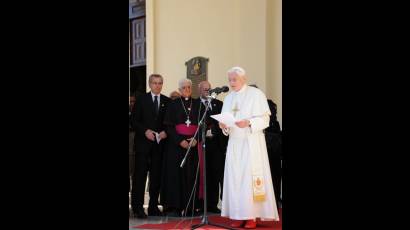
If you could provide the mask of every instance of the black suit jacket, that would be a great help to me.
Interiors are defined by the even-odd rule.
[[[223,135],[222,131],[219,127],[218,121],[210,117],[212,115],[220,114],[222,109],[223,103],[217,99],[213,99],[211,103],[212,110],[208,111],[206,122],[208,127],[210,127],[213,137],[212,139],[208,140],[208,144],[212,144],[216,146],[221,153],[225,154],[228,140],[227,136]],[[205,109],[204,105],[201,101],[201,118]]]
[[[268,132],[279,134],[280,132],[280,125],[277,119],[277,107],[275,103],[272,100],[268,99],[268,103],[271,113],[270,119],[269,126],[266,130]]]
[[[131,124],[136,133],[134,142],[136,147],[136,152],[140,152],[145,153],[149,152],[153,145],[156,144],[156,141],[151,141],[146,138],[145,133],[148,128],[158,133],[165,130],[163,123],[164,115],[166,111],[168,103],[170,100],[169,98],[161,94],[160,99],[159,110],[158,115],[155,114],[154,105],[151,94],[150,92],[137,98],[135,106],[131,116]],[[161,140],[160,145],[167,140],[166,140]]]
[[[265,129],[265,135],[268,151],[272,157],[282,157],[281,144],[282,142],[280,125],[277,119],[277,110],[276,105],[272,100],[268,99],[268,104],[271,111],[271,114],[270,118],[269,127]]]

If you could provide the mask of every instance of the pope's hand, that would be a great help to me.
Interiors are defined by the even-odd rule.
[[[234,123],[240,128],[245,128],[249,126],[250,122],[249,120],[243,119],[245,120],[241,120]]]

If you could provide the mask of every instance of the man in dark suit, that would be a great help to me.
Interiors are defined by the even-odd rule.
[[[207,199],[207,210],[210,212],[219,213],[221,212],[217,207],[219,200],[219,188],[223,189],[223,179],[225,156],[228,138],[224,135],[218,125],[218,121],[209,116],[221,113],[223,103],[215,98],[211,102],[206,119],[206,132],[205,136],[206,152],[205,151],[206,159]],[[203,81],[198,84],[200,97],[199,115],[199,119],[201,119],[205,111],[206,106],[208,102],[208,92],[211,88],[209,81]],[[203,141],[201,129],[199,141]]]
[[[133,110],[134,110],[136,99],[135,95],[131,94],[129,97],[129,187],[128,192],[130,192],[131,186],[131,179],[134,171],[135,161],[135,144],[134,146],[135,130],[132,128],[131,123],[131,115]]]
[[[152,74],[149,78],[149,86],[151,91],[146,94],[139,97],[136,102],[135,110],[132,114],[132,125],[136,131],[135,138],[135,167],[132,186],[131,197],[131,204],[134,215],[138,218],[147,218],[143,208],[144,200],[144,196],[147,174],[149,171],[149,200],[148,215],[153,216],[161,216],[162,214],[158,208],[158,200],[161,182],[162,164],[164,146],[167,136],[163,122],[165,112],[168,103],[171,99],[159,93],[162,91],[163,79],[161,75],[157,74]]]
[[[267,147],[269,162],[271,173],[274,190],[276,202],[279,208],[281,204],[280,194],[281,194],[282,167],[281,162],[283,158],[282,149],[282,141],[280,125],[277,119],[277,105],[270,99],[267,100],[271,112],[269,124],[269,127],[265,129],[265,136]],[[251,84],[250,86],[258,88],[256,84]]]
[[[265,135],[267,146],[269,161],[274,189],[275,196],[278,207],[280,204],[281,183],[282,175],[282,169],[281,165],[282,155],[281,138],[281,134],[280,125],[277,119],[277,106],[272,100],[268,99],[268,104],[271,111],[270,122],[269,127],[265,131]]]

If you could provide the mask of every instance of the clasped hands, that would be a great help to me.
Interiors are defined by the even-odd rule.
[[[147,129],[145,133],[146,138],[152,141],[155,141],[156,140],[156,136],[154,131],[150,129]],[[167,138],[167,134],[163,131],[162,130],[159,134],[159,136],[161,140]]]
[[[180,142],[180,146],[185,149],[188,149],[189,145],[189,144],[191,141],[193,139],[192,147],[193,145],[193,147],[196,146],[197,142],[197,140],[192,138],[190,138],[185,140],[184,140]]]

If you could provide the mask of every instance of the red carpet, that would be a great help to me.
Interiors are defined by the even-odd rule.
[[[191,221],[190,219],[184,220],[175,220],[160,224],[146,224],[135,226],[132,228],[151,229],[191,229],[191,225],[198,224],[201,222],[201,218],[196,218]],[[282,230],[282,221],[281,208],[279,210],[280,221],[258,221],[257,230],[266,230],[268,229],[273,230]],[[229,227],[232,220],[224,217],[218,216],[209,216],[208,220],[212,223],[224,225]],[[197,229],[223,229],[221,228],[207,225]]]

